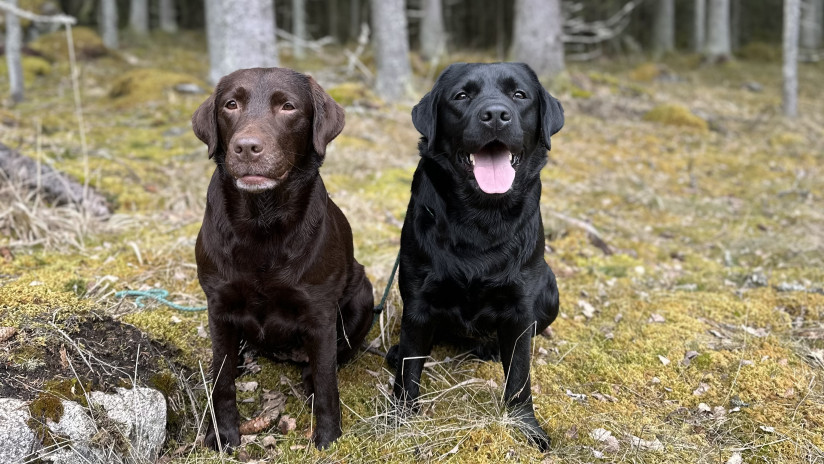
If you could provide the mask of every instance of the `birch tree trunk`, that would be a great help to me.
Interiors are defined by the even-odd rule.
[[[524,62],[530,65],[539,76],[554,77],[565,69],[562,35],[562,25],[563,19],[561,13],[560,0],[516,0],[513,33],[512,55],[514,60]]]
[[[730,11],[730,4],[729,0],[709,0],[708,23],[708,28],[706,54],[712,61],[722,61],[730,58],[731,54]]]
[[[675,47],[675,0],[658,0],[656,8],[656,17],[654,25],[654,36],[653,50],[657,56],[674,51]]]
[[[24,86],[22,64],[22,29],[20,23],[19,17],[14,14],[5,12],[6,25],[5,50],[8,70],[10,90],[10,97],[13,103],[20,103],[24,97]],[[13,6],[18,6],[18,0],[7,0],[7,3]]]
[[[442,0],[422,0],[423,3],[420,33],[420,48],[422,57],[427,60],[435,58],[445,54],[446,46],[446,39],[444,25],[442,4]]]
[[[162,31],[172,34],[178,32],[177,13],[176,5],[174,0],[159,0],[159,26]]]
[[[140,35],[144,35],[148,33],[149,25],[148,0],[130,0],[129,21],[130,30]]]
[[[409,60],[409,50],[405,4],[404,0],[371,0],[371,20],[373,33],[372,42],[374,48],[377,67],[377,72],[375,88],[377,95],[386,100],[393,100],[402,97],[409,89],[411,77],[411,68]]]
[[[806,0],[802,5],[800,39],[801,47],[808,49],[816,49],[820,47],[822,42],[822,30],[824,27],[824,0]]]
[[[109,49],[116,49],[119,47],[118,32],[118,17],[117,4],[116,0],[101,0],[101,35],[104,46]]]
[[[360,32],[361,20],[360,0],[350,0],[349,17],[349,21],[348,40],[357,40]]]
[[[800,20],[800,0],[784,0],[783,45],[783,66],[782,70],[783,78],[783,108],[785,116],[792,118],[797,117],[798,111],[797,107],[798,93],[798,75],[797,71],[798,55],[798,48]]]
[[[706,0],[694,0],[693,40],[693,51],[697,53],[703,53],[706,42]]]
[[[273,0],[206,0],[207,39],[209,51],[210,66],[209,79],[214,85],[224,76],[238,69],[254,67],[276,67],[279,63],[276,42],[276,27]],[[236,26],[243,23],[243,27]]]
[[[301,60],[306,57],[305,49],[303,41],[307,39],[306,26],[306,0],[292,0],[292,34],[298,39],[293,41],[293,53],[295,58]]]

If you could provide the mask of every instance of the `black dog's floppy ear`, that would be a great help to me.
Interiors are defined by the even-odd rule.
[[[207,144],[209,156],[211,159],[215,154],[219,143],[218,138],[218,132],[217,121],[215,111],[215,94],[212,94],[194,113],[192,117],[192,125],[195,135],[202,141]]]
[[[540,104],[541,134],[541,142],[549,151],[550,147],[550,136],[558,132],[564,126],[564,111],[560,102],[549,94],[543,87],[541,91],[542,94]]]
[[[437,120],[437,98],[434,87],[433,90],[426,94],[419,103],[414,106],[412,110],[412,121],[414,126],[427,142],[429,151],[434,150],[434,143],[436,134]]]
[[[310,84],[312,95],[314,111],[312,143],[315,151],[322,159],[325,155],[327,145],[343,130],[345,123],[345,113],[343,108],[327,93],[323,89],[311,76],[307,76]]]

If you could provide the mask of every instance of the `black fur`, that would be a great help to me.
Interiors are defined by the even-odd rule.
[[[399,285],[404,305],[399,346],[391,348],[386,360],[397,368],[394,393],[403,409],[415,407],[424,360],[436,342],[475,347],[473,351],[486,357],[500,356],[506,377],[505,396],[511,413],[519,417],[525,434],[544,451],[549,445],[549,438],[534,417],[530,380],[530,338],[543,330],[557,317],[559,302],[555,277],[544,259],[544,234],[539,205],[541,193],[540,169],[546,164],[550,136],[562,128],[564,119],[562,105],[546,91],[528,65],[517,63],[473,64],[458,63],[447,67],[430,91],[412,111],[413,124],[422,135],[419,145],[421,158],[412,182],[411,197],[402,231]],[[491,143],[502,144],[514,156],[515,178],[507,193],[489,194],[479,188],[469,156]],[[508,115],[493,125],[481,115],[490,111]]]

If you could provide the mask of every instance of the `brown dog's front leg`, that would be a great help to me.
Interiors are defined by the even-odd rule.
[[[214,418],[209,420],[209,425],[204,441],[205,445],[215,450],[222,448],[228,452],[231,448],[240,444],[239,423],[239,415],[236,403],[235,377],[238,358],[239,342],[237,331],[230,325],[217,320],[210,316],[209,322],[212,344],[213,357],[212,362],[212,373],[214,385],[212,395],[212,403]]]
[[[500,352],[506,382],[504,396],[511,415],[521,423],[521,429],[533,443],[544,452],[550,447],[550,439],[546,433],[540,426],[535,417],[531,391],[530,360],[530,343],[534,330],[534,325],[511,324],[501,324],[498,329]]]
[[[313,404],[314,413],[317,423],[313,437],[313,441],[318,449],[325,449],[341,435],[341,423],[339,393],[337,378],[337,337],[335,320],[319,323],[314,331],[308,334],[306,344],[310,367],[311,377],[311,383],[314,391]]]

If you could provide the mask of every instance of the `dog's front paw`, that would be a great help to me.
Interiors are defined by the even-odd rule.
[[[542,429],[534,415],[531,407],[528,409],[521,407],[512,412],[512,416],[518,421],[517,427],[524,433],[529,441],[543,452],[546,452],[550,447],[551,441],[547,433]]]
[[[211,424],[210,424],[204,439],[204,445],[212,450],[219,451],[218,440],[218,435],[220,439],[220,447],[222,447],[224,452],[231,453],[234,447],[240,446],[240,435],[238,426],[236,425],[223,424],[218,426],[218,430],[219,434],[215,432],[215,427]]]
[[[330,427],[320,428],[320,427],[316,429],[312,439],[315,445],[320,450],[327,449],[336,439],[340,437],[342,432],[339,427]]]

